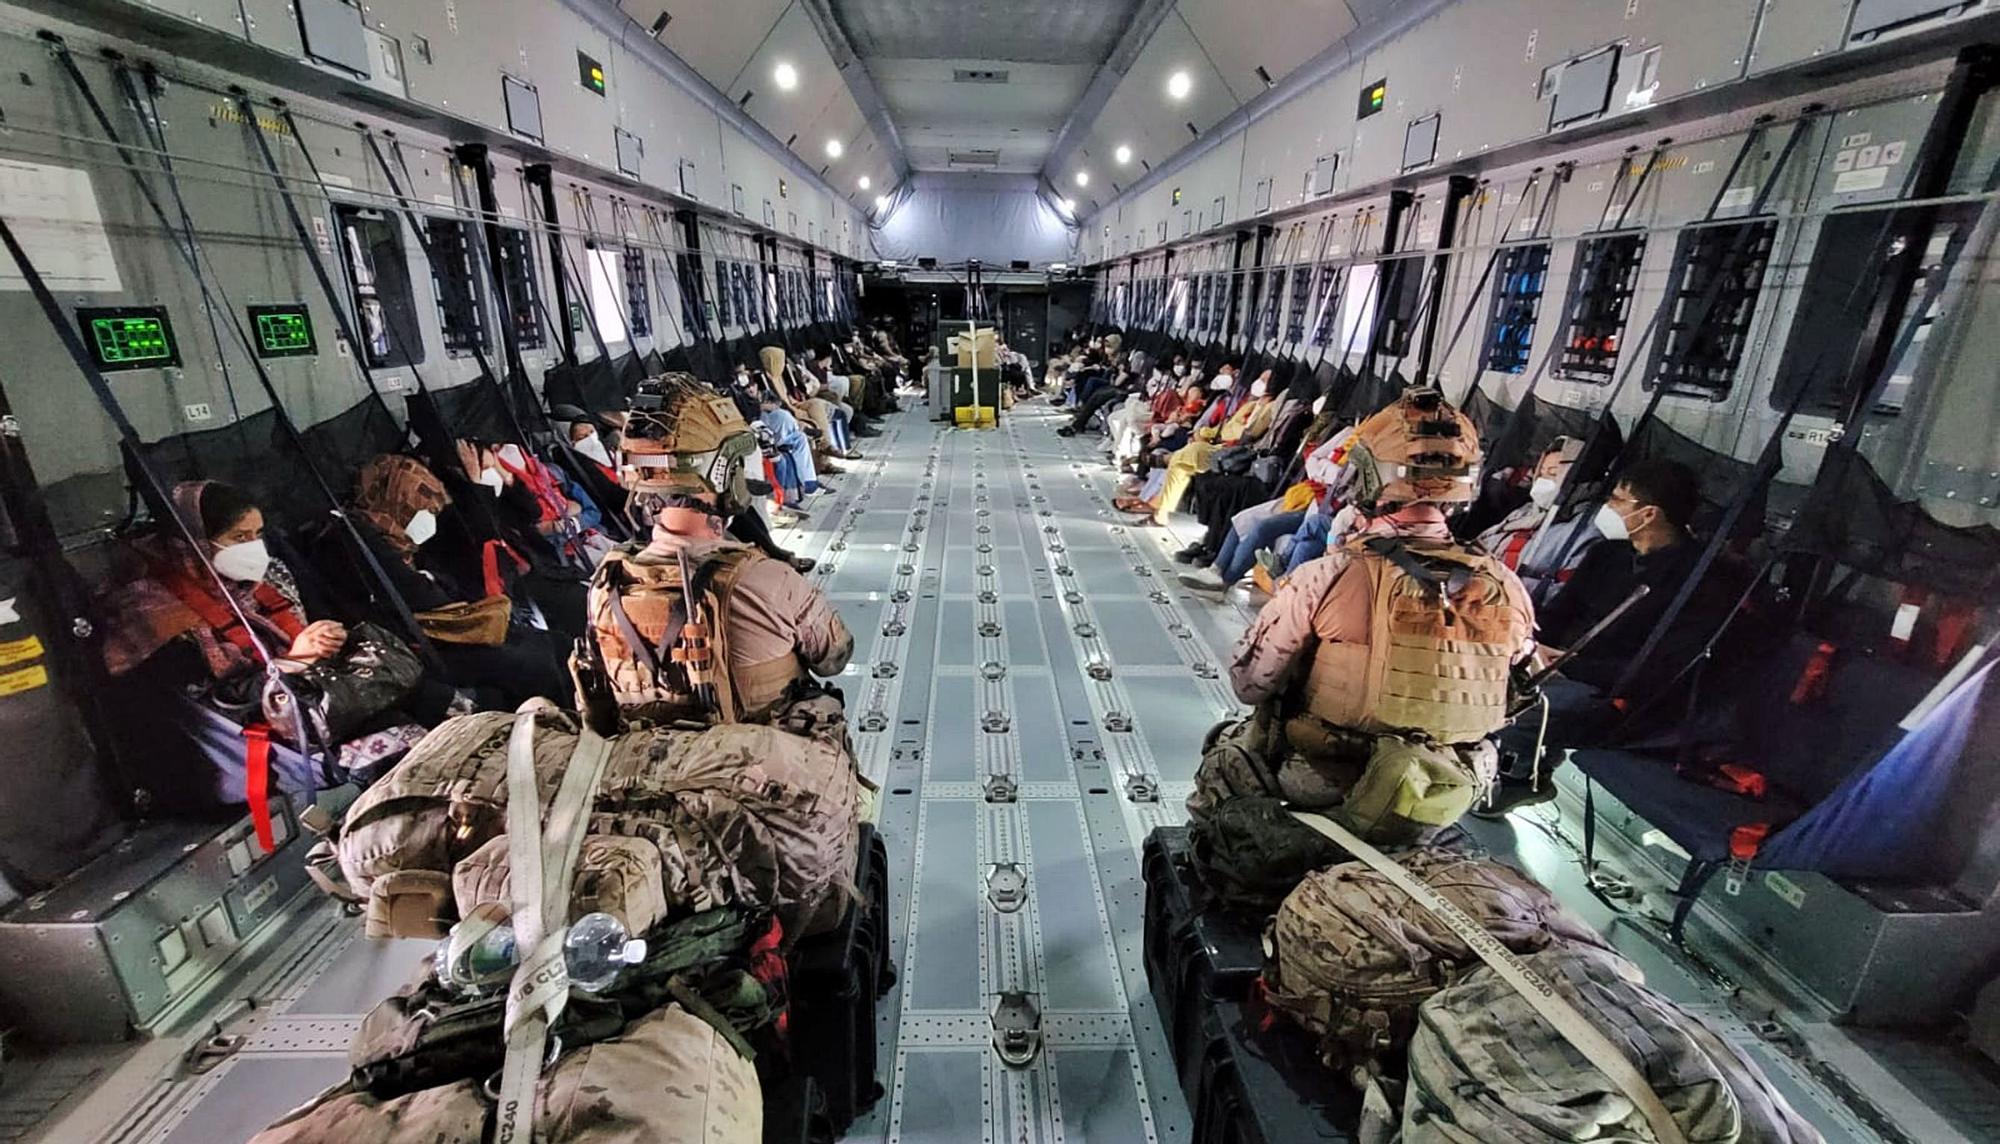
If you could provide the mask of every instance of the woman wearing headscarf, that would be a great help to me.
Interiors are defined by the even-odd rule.
[[[241,723],[260,722],[267,659],[287,673],[339,658],[349,645],[350,631],[336,620],[308,618],[292,571],[268,550],[263,512],[244,492],[221,482],[190,481],[174,487],[171,506],[177,521],[131,543],[101,602],[105,618],[104,661],[110,674],[163,694],[193,694]],[[395,705],[340,747],[340,765],[357,772],[392,759],[453,710],[471,710],[470,699],[440,680],[425,677]]]
[[[507,558],[488,545],[478,548],[476,567],[467,567],[466,553],[447,545],[432,546],[442,515],[453,506],[443,483],[424,463],[406,455],[384,454],[364,464],[357,479],[351,514],[399,594],[413,612],[433,612],[492,599],[492,565]],[[548,632],[518,619],[518,605],[501,644],[436,642],[437,649],[454,684],[478,689],[490,706],[512,707],[536,695],[567,703],[573,696],[560,650]]]

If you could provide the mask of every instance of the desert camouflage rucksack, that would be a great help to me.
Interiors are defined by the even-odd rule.
[[[1481,961],[1449,928],[1364,863],[1350,862],[1308,874],[1284,901],[1266,931],[1264,985],[1270,1004],[1319,1037],[1323,1056],[1336,1070],[1400,1051],[1414,1029],[1418,1004]],[[1560,906],[1545,888],[1513,868],[1496,862],[1430,848],[1397,855],[1403,867],[1477,921],[1482,929],[1507,948],[1524,954],[1557,945],[1604,948],[1602,940],[1587,924]]]
[[[638,727],[613,739],[588,824],[589,835],[617,835],[649,843],[659,856],[663,897],[675,912],[737,902],[776,913],[788,943],[835,926],[852,899],[861,788],[850,756],[829,743],[757,724],[727,724],[708,728]],[[350,809],[331,848],[347,891],[363,903],[370,937],[440,937],[458,914],[452,878],[459,864],[506,831],[507,751],[514,715],[491,711],[455,718],[432,730],[392,771],[363,792]],[[577,744],[577,716],[547,707],[535,713],[534,765],[544,812]]]
[[[762,1144],[762,1096],[755,1066],[720,1029],[674,1003],[638,1019],[620,1035],[564,1055],[536,1084],[533,1136],[537,1144]],[[482,1079],[468,1079],[383,1100],[345,1085],[327,1093],[251,1139],[253,1144],[483,1144],[493,1108]]]
[[[1627,1141],[1642,1144],[1659,1140],[1631,1101],[1535,1011],[1524,995],[1489,968],[1480,967],[1423,1002],[1409,1050],[1409,1078],[1403,1101],[1402,1144],[1487,1144],[1494,1141],[1546,1142]],[[1706,1023],[1639,983],[1636,969],[1616,957],[1568,948],[1539,952],[1521,960],[1637,1067],[1686,1139],[1711,1144],[1818,1144],[1821,1135],[1793,1111],[1752,1060]]]

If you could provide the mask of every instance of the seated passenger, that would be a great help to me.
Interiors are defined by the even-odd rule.
[[[660,411],[634,413],[626,442],[628,486],[636,498],[651,502],[652,541],[614,551],[592,580],[590,610],[595,638],[619,706],[669,717],[705,717],[731,721],[803,721],[799,733],[846,736],[838,691],[811,683],[812,676],[832,677],[847,667],[854,640],[824,595],[790,566],[726,537],[724,522],[750,505],[743,465],[755,452],[747,425],[733,415],[724,419],[703,391],[688,387],[669,393]],[[705,641],[698,649],[669,635],[677,614],[693,622],[685,597],[691,584],[713,612]],[[701,663],[702,649],[715,651],[720,661]]]
[[[1189,484],[1195,476],[1208,469],[1218,449],[1233,446],[1253,446],[1269,430],[1275,409],[1274,397],[1268,391],[1270,374],[1268,370],[1248,387],[1243,399],[1218,427],[1197,430],[1194,440],[1175,453],[1169,464],[1165,480],[1150,499],[1126,498],[1114,505],[1122,511],[1147,514],[1153,524],[1164,524],[1169,516],[1177,510]],[[1225,377],[1234,377],[1225,366]]]
[[[1557,436],[1534,466],[1527,501],[1478,535],[1476,542],[1514,571],[1537,600],[1546,601],[1549,593],[1568,578],[1590,547],[1600,538],[1589,513],[1573,508],[1566,520],[1559,515],[1551,519],[1554,502],[1584,445],[1579,439]]]
[[[1141,351],[1134,351],[1126,369],[1118,371],[1109,383],[1098,386],[1086,397],[1080,400],[1070,422],[1057,430],[1058,436],[1071,437],[1082,431],[1100,411],[1140,390],[1150,371],[1146,355]]]
[[[1702,549],[1687,530],[1700,501],[1699,478],[1686,464],[1650,458],[1626,468],[1593,521],[1603,539],[1591,547],[1540,613],[1538,638],[1548,656],[1559,655],[1627,600],[1637,586],[1645,585],[1649,592],[1561,668],[1560,676],[1578,686],[1562,689],[1567,702],[1551,708],[1547,742],[1572,747],[1598,743],[1620,718],[1609,692],[1626,673],[1694,568]],[[1714,576],[1707,577],[1643,665],[1633,683],[1634,697],[1653,702],[1703,649],[1733,605],[1734,594]],[[1502,781],[1490,803],[1476,812],[1489,817],[1554,799],[1556,791],[1549,777],[1562,755],[1552,749],[1537,763],[1530,734],[1525,749],[1509,749],[1504,735]]]
[[[816,462],[809,442],[801,425],[775,393],[767,389],[760,396],[759,424],[768,432],[773,448],[782,456],[778,477],[781,486],[793,504],[821,490]]]
[[[497,607],[496,598],[512,613],[520,603],[488,593],[482,551],[466,552],[432,542],[439,534],[439,520],[453,504],[440,479],[418,460],[402,455],[381,455],[362,466],[351,507],[354,520],[396,590],[415,613],[444,612],[467,605]],[[534,695],[565,703],[571,691],[558,649],[549,633],[510,615],[499,643],[434,641],[452,684],[475,690],[486,708],[511,709]],[[547,616],[550,628],[572,632],[582,629],[581,617]]]
[[[350,640],[349,628],[332,619],[307,620],[291,570],[271,556],[265,542],[263,513],[243,492],[220,482],[184,482],[173,489],[174,511],[204,551],[197,553],[177,529],[167,526],[129,546],[136,563],[117,570],[103,598],[107,630],[102,654],[113,677],[134,679],[162,694],[189,694],[242,724],[261,722],[265,672],[261,652],[275,658],[281,670],[297,674],[313,664],[338,664]],[[426,729],[459,710],[471,710],[470,698],[426,674],[399,698],[391,695],[377,712],[342,712],[342,721],[361,730],[340,746],[340,765],[363,776],[400,756]]]

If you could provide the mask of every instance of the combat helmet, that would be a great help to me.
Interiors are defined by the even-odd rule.
[[[700,383],[691,373],[670,372],[648,387],[658,390],[657,402],[650,398],[627,416],[621,443],[620,472],[622,485],[637,497],[695,497],[713,494],[719,515],[732,516],[752,506],[744,469],[749,459],[760,454],[756,438],[732,400]]]
[[[1481,454],[1477,431],[1469,417],[1445,400],[1440,390],[1429,387],[1410,388],[1389,405],[1356,426],[1347,461],[1353,473],[1352,502],[1370,515],[1381,515],[1415,503],[1461,503],[1473,500]]]

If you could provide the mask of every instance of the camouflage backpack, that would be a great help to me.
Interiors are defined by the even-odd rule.
[[[619,1035],[564,1055],[542,1075],[536,1087],[533,1136],[537,1144],[762,1144],[762,1095],[755,1066],[723,1032],[679,1004],[668,1004],[640,1018]],[[428,1088],[384,1100],[345,1084],[328,1092],[253,1138],[250,1144],[481,1144],[494,1111],[481,1077]]]
[[[1283,745],[1261,711],[1248,718],[1224,721],[1209,730],[1202,745],[1202,758],[1194,777],[1193,789],[1185,802],[1190,818],[1198,822],[1231,799],[1248,796],[1278,796],[1277,768]]]
[[[648,842],[657,852],[666,904],[677,911],[735,902],[776,912],[788,943],[835,926],[852,898],[861,787],[850,756],[829,743],[757,724],[728,724],[705,728],[639,727],[613,739],[587,832]],[[370,937],[440,937],[458,914],[452,878],[459,864],[506,831],[506,753],[514,715],[490,711],[451,719],[429,733],[392,771],[362,793],[351,807],[331,847],[348,893],[363,903]],[[577,716],[548,707],[535,714],[534,763],[544,813],[577,742]]]
[[[1409,1079],[1403,1101],[1402,1144],[1485,1144],[1492,1141],[1629,1141],[1642,1144],[1659,1140],[1628,1097],[1536,1012],[1525,996],[1490,968],[1480,967],[1423,1003],[1409,1050]],[[1688,1141],[1718,1144],[1818,1144],[1822,1136],[1796,1114],[1752,1060],[1703,1021],[1639,983],[1637,969],[1615,957],[1572,949],[1552,948],[1521,960],[1634,1064]]]
[[[1322,1056],[1336,1070],[1401,1051],[1414,1029],[1418,1005],[1481,961],[1451,929],[1366,864],[1351,862],[1309,874],[1286,898],[1265,933],[1264,987],[1271,1005],[1319,1037]],[[1517,870],[1496,862],[1428,848],[1396,855],[1409,872],[1475,920],[1496,942],[1520,954],[1558,945],[1604,948],[1602,940],[1587,924],[1557,904],[1547,890]]]
[[[1231,798],[1190,824],[1189,861],[1217,906],[1229,912],[1251,917],[1261,926],[1308,873],[1349,859],[1339,847],[1296,820],[1276,797],[1256,795]]]

